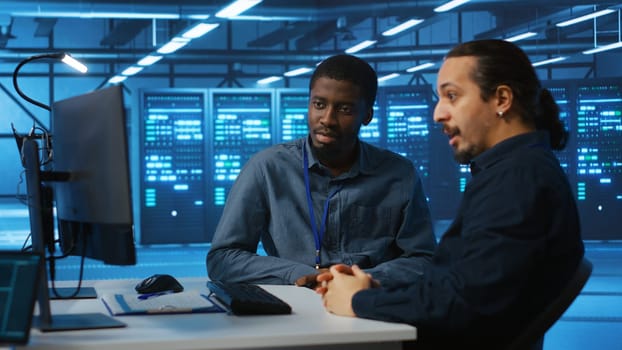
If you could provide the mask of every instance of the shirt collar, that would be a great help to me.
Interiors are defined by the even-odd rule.
[[[470,164],[471,173],[473,176],[485,169],[490,167],[498,161],[504,158],[509,154],[514,152],[517,148],[538,146],[543,147],[550,148],[549,135],[547,131],[543,130],[537,130],[539,131],[530,132],[511,137],[498,143],[491,148],[483,152],[479,155],[473,158]]]
[[[353,165],[350,170],[340,176],[341,177],[347,176],[347,177],[356,175],[359,173],[365,173],[371,170],[372,165],[368,156],[367,158],[369,145],[359,139],[359,153],[357,159]],[[323,169],[325,168],[319,161],[316,157],[312,149],[311,144],[311,140],[310,135],[308,135],[305,142],[303,147],[305,147],[307,152],[309,161],[308,168],[311,169],[315,166]]]

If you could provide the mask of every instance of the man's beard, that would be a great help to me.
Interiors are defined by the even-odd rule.
[[[462,150],[457,150],[457,148],[454,152],[454,158],[458,163],[463,164],[469,164],[474,157],[478,154],[478,152],[475,146],[470,146],[469,148]]]
[[[313,148],[316,155],[320,160],[324,160],[329,161],[336,158],[339,158],[342,151],[342,146],[338,143],[326,144],[321,143],[316,145],[317,144],[312,143]],[[322,133],[328,135],[333,138],[338,139],[337,133],[332,130],[325,128],[319,128],[314,131],[317,133]]]
[[[340,159],[343,151],[342,148],[336,145],[329,145],[323,144],[318,147],[313,147],[316,157],[321,161],[331,163],[335,160]]]

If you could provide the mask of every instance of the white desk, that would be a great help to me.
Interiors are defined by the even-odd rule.
[[[408,325],[337,316],[327,313],[322,306],[321,297],[309,289],[292,286],[263,286],[268,290],[289,303],[293,311],[291,315],[261,316],[235,316],[224,313],[162,315],[118,316],[114,317],[128,325],[123,328],[53,332],[42,332],[33,328],[27,349],[108,349],[123,350],[194,349],[237,349],[274,348],[288,349],[292,348],[313,349],[327,348],[344,349],[401,349],[402,341],[416,339],[416,328]],[[102,301],[98,299],[77,300],[51,300],[52,314],[100,312],[109,315]],[[132,293],[136,280],[87,281],[86,286],[94,286],[100,296],[105,293]],[[186,289],[196,289],[206,292],[205,279],[180,279]],[[57,283],[58,286],[75,286],[67,283]]]

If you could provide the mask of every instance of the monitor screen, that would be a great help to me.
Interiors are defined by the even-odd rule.
[[[126,118],[122,87],[114,86],[52,103],[52,146],[53,152],[51,170],[56,173],[67,174],[68,180],[53,182],[55,204],[57,212],[58,226],[61,250],[66,254],[84,256],[115,265],[135,265],[135,251],[126,126]]]

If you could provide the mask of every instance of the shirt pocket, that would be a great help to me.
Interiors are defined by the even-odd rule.
[[[346,254],[350,254],[355,260],[368,261],[372,264],[386,256],[391,254],[391,246],[395,246],[395,238],[400,227],[399,212],[396,208],[377,206],[378,207],[352,205],[346,213],[350,214],[343,218],[348,223],[343,226],[347,229],[342,233],[342,244]]]

